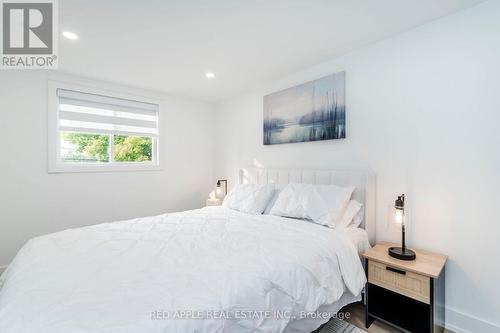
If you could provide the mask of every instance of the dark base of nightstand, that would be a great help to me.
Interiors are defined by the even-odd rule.
[[[367,324],[371,324],[374,318],[380,320],[406,332],[430,332],[431,322],[431,310],[430,305],[399,294],[375,285],[368,283],[368,293],[371,300],[367,314],[368,318]]]

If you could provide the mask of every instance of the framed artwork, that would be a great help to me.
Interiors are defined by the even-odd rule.
[[[345,100],[345,72],[340,72],[325,77],[264,96],[264,108],[263,141],[264,145],[269,145],[324,140],[341,139],[346,137]]]

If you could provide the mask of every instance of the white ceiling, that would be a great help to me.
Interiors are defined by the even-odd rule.
[[[134,0],[61,0],[60,5],[60,30],[70,30],[81,36],[77,42],[60,38],[60,70],[85,76],[207,101],[217,101],[245,91],[259,84],[329,59],[371,42],[377,41],[458,10],[478,3],[483,0],[210,0]],[[208,81],[204,76],[205,71],[214,71],[216,78]]]

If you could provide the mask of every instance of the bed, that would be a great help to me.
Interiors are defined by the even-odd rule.
[[[212,332],[310,332],[326,321],[343,306],[359,300],[366,280],[353,237],[345,233],[300,220],[268,215],[251,215],[220,207],[206,207],[201,209],[67,230],[31,239],[20,251],[0,279],[0,333],[44,332],[57,333],[97,332],[101,333]],[[373,178],[364,173],[334,171],[241,169],[238,173],[238,182],[273,182],[279,187],[291,182],[326,184],[351,184],[357,186],[353,196],[366,205],[363,227],[368,240],[373,241]]]

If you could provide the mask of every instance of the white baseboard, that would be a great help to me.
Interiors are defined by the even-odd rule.
[[[500,325],[492,323],[483,319],[463,313],[455,309],[447,307],[445,317],[446,315],[446,329],[456,333],[474,333],[478,332],[485,333],[495,333],[500,332]]]

